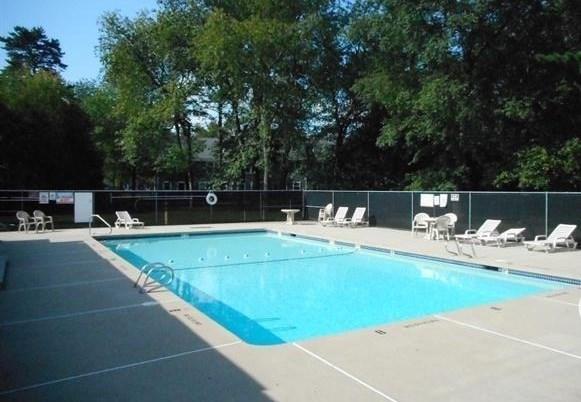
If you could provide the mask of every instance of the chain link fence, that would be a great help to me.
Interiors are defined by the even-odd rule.
[[[543,192],[425,192],[403,191],[344,191],[320,190],[320,191],[304,191],[304,219],[317,219],[319,209],[330,203],[336,207],[347,206],[352,211],[357,207],[367,207],[366,216],[372,226],[402,229],[410,229],[413,218],[417,213],[424,212],[432,216],[438,216],[451,212],[458,216],[456,227],[457,232],[478,228],[487,219],[498,219],[503,220],[499,230],[526,226],[526,238],[531,238],[536,235],[549,233],[556,226],[561,223],[575,224],[579,227],[574,234],[577,239],[581,238],[581,193]],[[446,200],[445,205],[426,206],[422,201],[422,194],[430,199],[444,195]]]
[[[559,223],[577,224],[579,228],[574,234],[576,238],[581,238],[581,193],[547,192],[433,192],[398,191],[290,190],[252,191],[214,191],[218,198],[216,205],[209,205],[206,201],[207,191],[149,191],[87,190],[93,194],[93,213],[98,214],[111,223],[115,221],[115,211],[126,210],[149,225],[166,225],[276,221],[285,220],[281,209],[300,209],[297,219],[317,220],[319,209],[331,202],[335,207],[348,206],[351,214],[356,207],[366,207],[366,216],[372,226],[400,229],[410,229],[413,218],[418,212],[425,212],[432,216],[437,216],[452,212],[458,216],[457,232],[479,227],[486,219],[502,219],[500,230],[515,227],[527,227],[526,238],[550,232]],[[83,227],[88,223],[75,223],[74,191],[58,190],[0,190],[0,230],[15,230],[17,224],[16,211],[25,210],[31,214],[37,208],[54,217],[56,228]],[[422,200],[425,195],[430,197],[446,195],[445,205],[425,206]]]

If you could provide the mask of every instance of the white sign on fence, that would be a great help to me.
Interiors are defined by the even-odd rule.
[[[49,193],[47,192],[39,192],[39,204],[48,204],[49,202]]]
[[[420,197],[420,206],[423,207],[433,207],[434,205],[434,195],[432,194],[421,194]]]
[[[74,223],[85,223],[92,222],[93,206],[93,192],[75,192],[74,195]]]

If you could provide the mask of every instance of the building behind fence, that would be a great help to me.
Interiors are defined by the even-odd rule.
[[[206,191],[119,191],[98,190],[90,191],[93,196],[93,211],[112,223],[115,219],[115,211],[126,210],[149,225],[171,225],[269,221],[281,221],[285,218],[279,209],[296,208],[302,212],[297,218],[313,220],[317,219],[319,209],[332,202],[335,207],[348,206],[351,212],[357,207],[367,207],[366,214],[371,226],[409,230],[414,215],[424,211],[433,217],[452,212],[458,216],[457,231],[476,228],[486,219],[502,219],[500,230],[512,227],[527,227],[527,238],[549,232],[559,223],[576,224],[581,228],[581,193],[533,192],[422,192],[400,191],[333,191],[329,190],[293,191],[215,191],[219,201],[213,207],[206,203]],[[16,223],[15,215],[17,210],[33,211],[39,209],[54,217],[56,226],[62,228],[88,225],[84,223],[75,223],[75,193],[71,191],[32,191],[0,190],[0,225],[6,230],[13,230]],[[440,205],[427,207],[424,201],[445,194],[445,206]],[[574,234],[577,238],[581,237],[581,229]]]

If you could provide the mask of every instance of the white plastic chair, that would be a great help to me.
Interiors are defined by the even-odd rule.
[[[344,223],[345,223],[348,210],[348,207],[339,207],[336,213],[334,218],[328,221],[323,221],[322,223],[324,227],[328,224],[340,225]]]
[[[499,234],[491,234],[483,236],[478,237],[478,239],[483,245],[487,245],[491,243],[497,245],[497,247],[503,247],[509,242],[513,242],[517,243],[523,241],[525,237],[521,234],[527,229],[525,228],[511,228]]]
[[[498,235],[497,229],[501,222],[501,220],[496,220],[488,219],[476,230],[472,229],[466,230],[464,234],[458,235],[453,236],[459,240],[476,240],[480,237]]]
[[[449,217],[450,221],[449,228],[450,235],[454,235],[455,233],[455,224],[457,223],[458,219],[457,215],[454,213],[447,213],[442,216],[446,216]]]
[[[41,230],[44,232],[46,229],[46,225],[50,223],[51,229],[51,231],[54,231],[54,223],[53,218],[54,217],[45,215],[43,211],[39,210],[33,210],[33,215],[38,221],[39,226],[41,226]]]
[[[547,253],[556,249],[561,246],[574,249],[577,247],[577,243],[574,239],[572,235],[577,226],[575,225],[563,224],[559,224],[548,236],[544,235],[537,235],[534,241],[525,241],[524,245],[530,252],[536,248],[544,249]]]
[[[412,224],[412,237],[416,234],[418,230],[422,230],[427,233],[427,232],[429,228],[429,224],[426,220],[430,218],[428,214],[426,213],[419,213],[414,216],[414,218]]]
[[[351,218],[347,218],[343,223],[345,225],[349,225],[353,227],[354,227],[358,225],[367,225],[368,223],[364,218],[365,213],[367,208],[363,207],[359,207],[357,208],[356,208]]]
[[[329,222],[333,220],[333,205],[334,204],[330,203],[323,208],[319,209],[318,220],[318,222],[322,224],[325,222]]]
[[[136,218],[132,218],[128,212],[129,211],[116,211],[117,220],[115,222],[115,227],[118,228],[122,225],[124,225],[127,230],[136,226],[144,227],[144,222],[142,222],[138,219]]]
[[[440,233],[445,239],[450,240],[450,218],[444,215],[437,218],[431,228],[430,238],[435,237],[436,241],[440,239]]]
[[[35,231],[37,233],[40,222],[36,217],[32,217],[25,211],[20,210],[16,212],[16,216],[18,220],[18,231],[20,232],[24,230],[27,234],[33,224],[35,227]]]

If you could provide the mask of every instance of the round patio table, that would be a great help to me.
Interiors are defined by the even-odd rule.
[[[295,224],[294,223],[294,216],[297,212],[301,212],[300,211],[299,209],[281,209],[281,212],[286,213],[286,224],[291,225]]]

